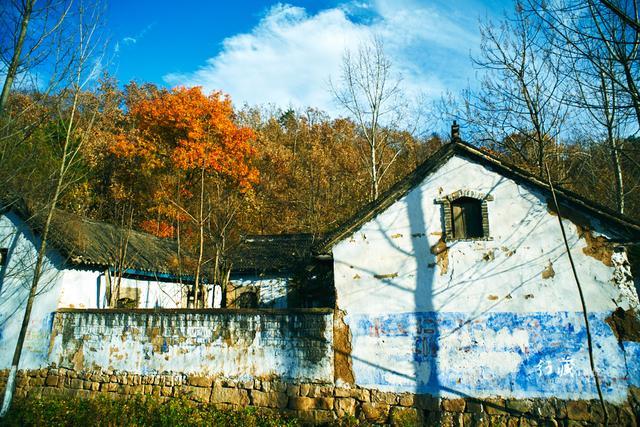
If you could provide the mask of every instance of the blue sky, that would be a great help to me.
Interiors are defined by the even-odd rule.
[[[207,90],[221,90],[230,94],[236,104],[273,104],[283,107],[315,106],[333,113],[337,111],[328,89],[329,79],[338,79],[341,56],[346,49],[354,49],[373,34],[381,38],[406,91],[434,99],[447,90],[456,92],[476,80],[469,56],[479,48],[478,20],[487,17],[496,19],[513,6],[511,0],[459,0],[293,1],[285,3],[258,1],[136,1],[110,0],[107,22],[112,37],[114,53],[109,69],[122,81],[153,82],[164,86],[187,85],[201,85]]]

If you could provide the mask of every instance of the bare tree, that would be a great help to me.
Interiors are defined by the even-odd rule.
[[[531,19],[539,21],[547,35],[544,40],[548,42],[547,50],[564,64],[569,82],[571,96],[565,97],[565,102],[575,109],[577,120],[586,124],[586,138],[596,144],[604,143],[608,149],[613,179],[615,205],[620,214],[625,212],[625,183],[622,157],[626,156],[623,138],[625,132],[637,132],[640,128],[640,89],[637,84],[640,73],[639,49],[640,45],[640,34],[632,24],[637,21],[637,0],[609,2],[593,0],[586,1],[568,0],[545,2],[538,0],[528,0],[526,12]],[[632,15],[623,15],[623,11],[631,11]],[[635,121],[628,121],[635,116]]]
[[[197,229],[198,237],[195,263],[193,294],[194,304],[196,308],[204,307],[205,297],[205,290],[203,282],[203,266],[205,254],[205,236],[206,226],[211,216],[211,204],[206,204],[207,188],[206,183],[208,178],[206,166],[202,165],[194,174],[194,179],[199,187],[198,196],[195,208],[191,208],[180,200],[180,190],[178,190],[176,199],[170,199],[169,201],[177,210],[180,215],[186,217]],[[181,251],[181,242],[179,240],[178,251]]]
[[[65,125],[58,168],[53,177],[53,187],[48,202],[44,207],[44,221],[42,227],[39,246],[23,320],[19,334],[6,387],[0,416],[5,416],[10,406],[15,388],[15,380],[34,302],[37,293],[43,265],[47,251],[47,243],[51,226],[59,199],[69,184],[70,173],[82,146],[90,134],[97,110],[93,112],[85,123],[79,125],[79,110],[81,95],[88,84],[96,79],[99,49],[103,47],[100,40],[100,27],[102,7],[99,3],[86,4],[80,1],[76,6],[74,20],[77,29],[68,39],[70,43],[63,47],[73,53],[69,67],[73,72],[69,77],[68,87],[59,94],[59,121]]]
[[[27,32],[35,0],[27,0],[18,8],[19,24],[19,31],[13,33],[18,35],[17,36],[14,43],[11,58],[8,62],[7,72],[5,76],[4,82],[0,96],[0,114],[1,114],[8,99],[10,90],[18,70],[23,47]]]
[[[205,282],[221,287],[224,301],[224,293],[230,272],[230,265],[226,258],[229,239],[234,230],[236,216],[242,206],[247,195],[239,193],[237,188],[215,174],[208,174],[204,168],[200,168],[193,178],[198,180],[199,192],[197,199],[189,201],[180,200],[179,191],[175,199],[167,200],[170,204],[174,206],[177,212],[178,233],[180,233],[180,217],[184,218],[197,229],[197,239],[195,243],[194,270],[194,282],[192,290],[193,302],[187,301],[196,308],[206,308],[207,294]],[[179,253],[183,252],[184,239],[178,234],[178,249]],[[180,258],[185,256],[181,253]]]
[[[55,101],[52,95],[63,88],[70,69],[72,53],[63,47],[69,43],[71,21],[67,23],[73,0],[8,0],[6,7],[0,8],[0,52],[0,63],[5,72],[2,78],[2,91],[0,96],[0,185],[12,188],[34,173],[34,152],[25,148],[26,143],[42,128],[42,124],[48,121],[46,117]],[[13,188],[18,194],[21,189]]]
[[[107,284],[105,291],[106,302],[106,306],[111,307],[118,307],[121,296],[121,286],[124,273],[130,268],[128,252],[133,223],[133,207],[124,205],[118,216],[120,216],[120,222],[119,226],[112,229],[112,240],[117,242],[110,255],[113,260],[113,277],[109,268],[105,272],[105,276]]]
[[[352,117],[359,127],[366,146],[363,156],[369,172],[370,180],[370,200],[378,199],[381,181],[401,152],[394,147],[389,135],[389,129],[395,128],[399,123],[404,105],[399,77],[393,74],[391,62],[385,53],[382,40],[374,37],[371,42],[362,44],[355,53],[348,51],[343,55],[340,83],[338,88],[331,83],[331,90],[336,100]]]
[[[0,26],[8,36],[0,44],[0,60],[4,64],[6,71],[0,97],[0,115],[3,111],[16,77],[21,74],[25,75],[32,71],[41,63],[46,61],[56,44],[52,40],[64,22],[73,3],[65,0],[46,0],[40,3],[33,0],[12,0],[13,7],[4,9],[0,14]]]
[[[579,115],[584,127],[585,140],[590,140],[597,145],[604,141],[609,153],[611,170],[613,174],[614,200],[617,212],[625,213],[625,183],[622,157],[624,148],[621,135],[630,117],[630,111],[621,107],[621,101],[623,97],[620,93],[620,88],[599,69],[604,64],[599,64],[598,68],[591,69],[591,73],[576,70],[573,75],[576,91],[576,96],[571,98],[573,103],[579,110],[588,114]],[[613,62],[609,59],[609,64],[613,67]]]
[[[627,12],[617,4],[613,1],[609,0],[599,0],[602,5],[603,5],[612,12],[627,25],[637,32],[640,32],[640,22],[638,14],[638,5],[636,0],[632,1],[632,11],[633,15]],[[629,2],[620,2],[624,4]]]
[[[539,175],[544,176],[545,156],[557,141],[567,118],[568,109],[565,101],[565,76],[560,70],[563,64],[560,60],[541,47],[544,35],[539,23],[529,19],[520,10],[516,10],[515,16],[502,22],[499,27],[490,22],[481,25],[482,44],[480,57],[474,58],[474,63],[485,73],[481,87],[477,92],[468,92],[462,118],[477,135],[478,140],[486,140],[510,152],[526,164],[536,168]]]
[[[247,206],[247,200],[253,195],[251,191],[239,193],[236,188],[218,180],[210,184],[211,192],[208,197],[209,210],[210,214],[206,230],[212,252],[209,258],[204,262],[208,267],[210,283],[214,286],[214,292],[217,285],[220,289],[222,298],[221,303],[222,308],[226,306],[227,289],[231,273],[232,265],[229,254],[237,242],[236,227],[236,220],[239,212],[242,208]]]
[[[640,76],[640,34],[600,1],[558,0],[550,3],[540,0],[528,0],[526,12],[538,19],[544,24],[545,30],[550,36],[550,47],[558,57],[577,65],[580,72],[590,73],[601,74],[617,86],[620,94],[619,107],[634,111],[637,122],[637,130],[640,130],[640,87],[638,83]],[[631,9],[637,14],[636,0],[631,1],[618,3],[632,3]]]

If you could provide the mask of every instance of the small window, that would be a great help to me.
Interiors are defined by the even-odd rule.
[[[247,291],[240,294],[236,299],[235,303],[237,308],[258,308],[258,297],[257,292],[252,290],[253,291]]]
[[[466,197],[462,197],[451,202],[452,226],[453,239],[459,239],[480,238],[484,237],[482,211],[482,201],[472,198]]]
[[[435,203],[442,205],[444,236],[447,241],[464,240],[491,240],[489,228],[488,211],[488,204],[486,203],[494,200],[493,196],[489,194],[485,194],[472,190],[462,189],[435,200]]]

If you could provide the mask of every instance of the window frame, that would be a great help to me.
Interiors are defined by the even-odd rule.
[[[483,241],[492,240],[490,233],[487,202],[495,200],[492,195],[478,192],[471,190],[459,190],[446,196],[436,199],[435,203],[442,205],[443,214],[444,236],[446,241]],[[462,198],[466,198],[480,201],[480,211],[482,222],[482,237],[473,237],[457,238],[454,236],[453,213],[453,206],[454,202]]]
[[[0,267],[4,267],[8,265],[8,260],[9,256],[8,251],[10,249],[6,248],[0,248]]]

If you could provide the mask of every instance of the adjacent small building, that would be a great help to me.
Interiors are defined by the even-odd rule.
[[[150,234],[80,217],[57,209],[53,218],[35,304],[32,311],[27,346],[30,350],[22,366],[33,367],[40,365],[46,358],[51,323],[55,312],[62,309],[186,309],[193,287],[193,275],[179,262],[177,241],[155,237]],[[321,295],[310,299],[301,289],[305,278],[314,268],[309,266],[312,245],[318,240],[307,233],[271,236],[248,236],[230,248],[227,261],[232,267],[226,292],[225,306],[235,308],[275,308],[327,306],[327,296]],[[39,215],[32,214],[24,202],[15,202],[0,215],[0,348],[13,348],[21,325],[26,300],[31,286],[43,220]],[[222,287],[205,282],[208,308],[220,308],[223,302]],[[0,354],[0,367],[10,366],[11,350]],[[33,363],[27,361],[30,357],[35,358]]]

